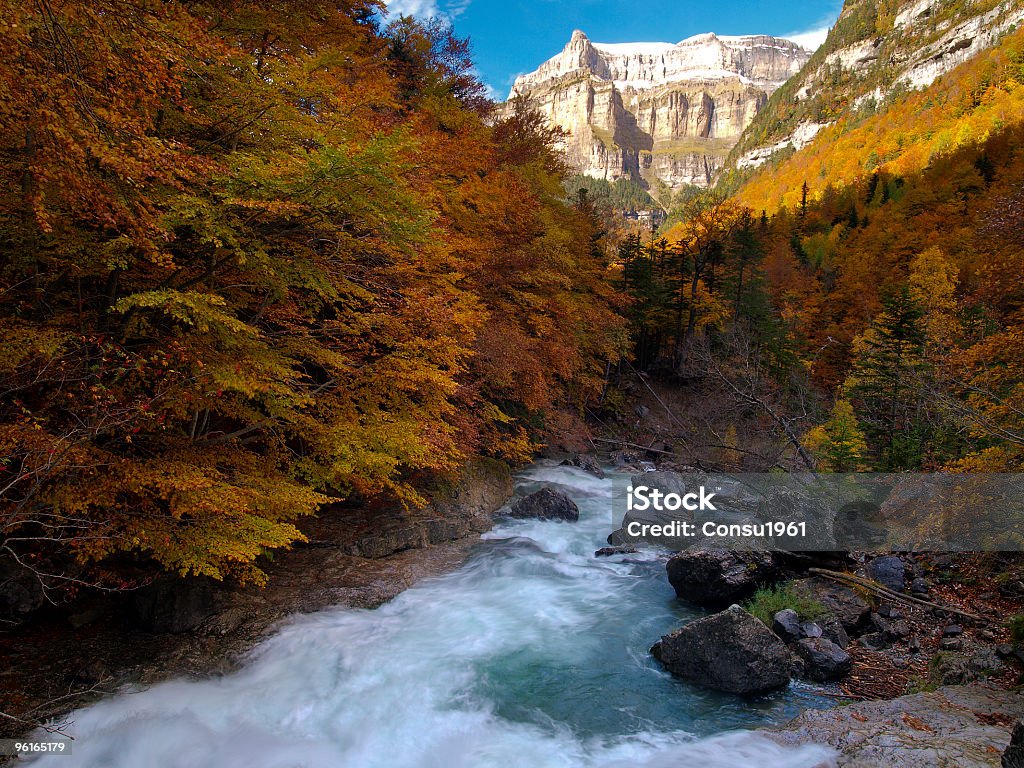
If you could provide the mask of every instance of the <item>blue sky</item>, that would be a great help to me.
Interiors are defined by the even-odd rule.
[[[574,29],[582,29],[593,42],[675,42],[706,31],[725,35],[766,34],[791,37],[802,33],[816,33],[821,36],[838,16],[842,3],[838,0],[666,0],[390,0],[388,12],[409,14],[421,17],[442,16],[449,19],[460,37],[470,37],[481,77],[499,99],[505,98],[516,75],[532,70],[565,47]]]

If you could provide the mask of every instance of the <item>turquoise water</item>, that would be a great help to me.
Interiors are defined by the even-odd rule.
[[[593,558],[610,530],[611,480],[600,481],[577,469],[539,465],[522,474],[517,491],[523,494],[548,483],[571,494],[581,509],[581,522],[508,521],[491,530],[462,569],[424,582],[376,610],[331,609],[296,619],[255,650],[239,672],[205,681],[172,681],[138,692],[119,694],[73,715],[73,754],[40,758],[32,764],[60,768],[337,768],[597,766],[808,767],[826,764],[829,753],[821,748],[784,749],[745,729],[785,721],[802,708],[831,703],[814,688],[797,685],[770,696],[748,699],[705,691],[670,678],[650,657],[647,649],[663,633],[696,615],[677,601],[665,577],[663,558],[651,552],[640,559]]]

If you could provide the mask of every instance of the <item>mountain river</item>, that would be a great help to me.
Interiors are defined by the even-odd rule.
[[[809,768],[827,762],[830,752],[822,747],[782,748],[750,729],[786,721],[803,708],[829,706],[834,700],[819,689],[799,683],[773,695],[747,699],[703,690],[671,678],[647,652],[660,635],[699,613],[676,600],[659,554],[594,558],[611,528],[611,483],[574,468],[536,464],[518,476],[518,495],[550,484],[572,495],[582,511],[579,523],[526,520],[500,521],[458,571],[421,583],[375,610],[337,608],[295,618],[250,653],[240,668],[229,675],[196,681],[168,681],[140,691],[126,691],[74,713],[69,733],[75,738],[71,755],[46,755],[27,762],[40,768],[530,768],[594,767]]]

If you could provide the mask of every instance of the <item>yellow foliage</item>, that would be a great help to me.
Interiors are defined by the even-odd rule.
[[[846,113],[832,125],[819,131],[812,143],[778,165],[767,165],[744,184],[735,196],[738,203],[771,213],[784,205],[791,210],[798,208],[803,182],[809,184],[811,200],[819,199],[827,186],[845,186],[864,178],[869,157],[873,155],[882,160],[877,170],[904,177],[924,169],[934,157],[950,153],[965,145],[984,142],[991,133],[1024,122],[1024,91],[1020,79],[1024,33],[1023,27],[1008,35],[999,45],[980,54],[950,72],[928,88],[898,98],[877,114],[863,120]]]

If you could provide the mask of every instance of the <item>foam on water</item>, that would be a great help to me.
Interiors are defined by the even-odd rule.
[[[47,768],[502,768],[604,767],[809,768],[829,759],[822,747],[784,748],[744,728],[785,720],[802,707],[823,705],[813,688],[795,686],[776,695],[746,700],[704,691],[673,680],[651,660],[647,649],[656,638],[692,614],[675,601],[658,557],[595,559],[593,553],[609,532],[611,484],[572,468],[538,465],[521,476],[520,493],[554,483],[573,495],[581,509],[581,522],[507,521],[489,533],[472,558],[457,572],[422,583],[376,610],[333,609],[297,618],[251,653],[245,665],[232,675],[201,681],[172,681],[110,698],[73,714],[73,754],[38,758],[31,764]]]

